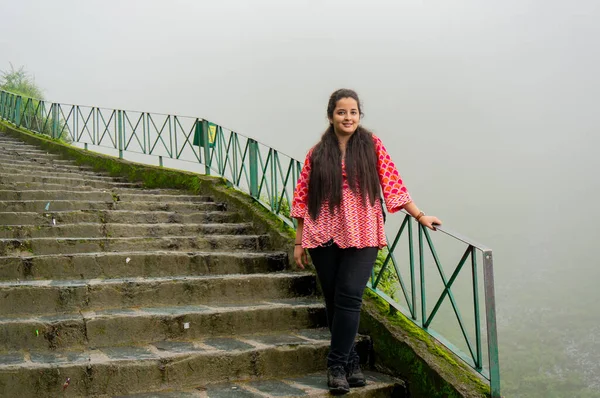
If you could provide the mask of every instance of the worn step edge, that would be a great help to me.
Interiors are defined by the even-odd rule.
[[[0,319],[0,352],[9,352],[27,349],[39,351],[94,348],[135,344],[136,345],[165,340],[178,341],[189,341],[208,337],[229,336],[241,334],[258,333],[284,332],[295,329],[320,328],[326,326],[325,308],[321,301],[305,299],[280,302],[274,299],[227,306],[204,305],[165,307],[138,307],[96,311],[85,311],[75,314]]]
[[[211,249],[222,250],[227,248],[233,251],[259,251],[269,248],[270,235],[215,235],[194,236],[144,237],[102,238],[42,238],[20,239],[0,239],[0,256],[16,255],[21,253],[40,254],[61,254],[92,252],[109,252],[130,251],[141,246],[149,250],[172,250],[176,248],[185,252]]]
[[[67,396],[122,395],[170,387],[211,383],[236,379],[258,379],[268,377],[273,378],[314,372],[324,369],[329,342],[305,339],[306,343],[300,342],[273,345],[267,343],[271,335],[236,336],[237,341],[246,345],[242,349],[226,350],[218,349],[222,339],[206,339],[194,344],[196,348],[204,351],[186,351],[182,352],[162,351],[155,346],[90,350],[82,352],[57,352],[52,356],[47,354],[45,363],[31,362],[31,354],[26,354],[26,361],[18,363],[17,354],[13,354],[11,364],[6,363],[12,357],[5,357],[5,364],[0,366],[0,383],[6,396],[36,396],[61,393],[67,376],[70,380]],[[360,337],[357,345],[358,351],[364,351],[369,344],[367,339]],[[63,362],[52,360],[62,356]]]
[[[17,191],[21,192],[36,191],[42,191],[46,190],[57,191],[64,190],[65,188],[73,192],[101,192],[105,191],[110,192],[116,192],[116,190],[103,188],[99,188],[88,186],[66,186],[59,184],[32,182],[14,182],[0,185],[3,189]]]
[[[95,176],[112,177],[106,172],[99,172],[92,169],[82,169],[75,165],[48,166],[44,164],[35,165],[31,165],[31,162],[10,162],[12,164],[0,163],[0,169],[4,173],[8,171],[16,170],[21,172],[21,174],[26,171],[31,172],[41,171],[48,172],[57,172],[74,174],[78,174],[82,176]]]
[[[9,239],[25,239],[30,238],[53,237],[59,238],[64,237],[92,238],[107,237],[152,236],[187,235],[233,234],[238,235],[252,233],[253,223],[188,223],[184,224],[166,223],[145,224],[101,223],[82,223],[66,224],[56,223],[54,224],[29,226],[23,225],[0,225],[0,238]]]
[[[51,198],[40,200],[22,200],[4,201],[0,200],[0,212],[4,213],[9,212],[21,211],[30,212],[34,211],[43,212],[78,210],[132,210],[181,211],[206,211],[208,206],[211,210],[215,207],[215,202],[194,202],[156,201],[100,201],[78,200],[57,200]],[[216,206],[220,209],[223,207],[219,204]],[[50,206],[46,205],[50,202]]]
[[[32,256],[8,256],[0,257],[0,280],[59,279],[90,279],[101,278],[170,276],[174,274],[185,275],[243,274],[282,271],[289,267],[288,253],[284,252],[187,252],[160,251],[148,252],[131,251],[116,253],[112,252],[46,255]],[[165,262],[169,262],[169,267],[164,267]]]
[[[222,398],[228,395],[253,398],[266,397],[298,397],[309,398],[332,397],[327,388],[326,372],[312,373],[277,379],[262,379],[252,381],[244,380],[213,384],[190,386],[185,389],[167,389],[130,395],[114,397],[116,398]],[[363,387],[351,388],[350,393],[343,396],[347,398],[408,398],[406,386],[403,381],[381,373],[365,370],[364,373],[367,380],[367,385]]]
[[[133,193],[137,193],[151,195],[155,194],[166,195],[190,195],[190,193],[184,190],[170,189],[157,189],[139,187],[135,188],[114,188],[109,190],[109,192],[113,192],[118,194]],[[65,188],[64,185],[48,183],[31,182],[27,183],[16,182],[12,183],[1,185],[9,189],[19,191],[42,190],[61,190]],[[68,186],[69,191],[86,192],[99,192],[104,191],[107,189],[100,188],[96,188],[89,186]]]
[[[63,172],[56,170],[46,172],[38,170],[33,173],[24,172],[19,168],[11,169],[19,172],[10,172],[10,170],[0,168],[0,177],[6,177],[11,176],[15,178],[19,178],[21,176],[29,176],[34,175],[41,178],[47,177],[58,178],[71,178],[73,177],[85,179],[89,181],[112,182],[127,182],[123,177],[118,177],[95,175],[79,174],[79,172]]]
[[[213,204],[217,203],[209,200],[207,200],[200,202],[174,201],[167,202],[155,201],[117,201],[110,200],[103,201],[85,200],[51,199],[33,199],[31,200],[0,200],[0,205],[4,205],[22,203],[33,203],[35,204],[42,203],[46,204],[47,202],[56,203],[91,203],[95,204],[98,203],[107,203],[119,205],[137,204],[160,205],[183,205],[192,206],[206,204]],[[201,199],[208,199],[211,197],[197,197]],[[155,195],[146,195],[150,197]]]
[[[17,316],[35,314],[48,314],[138,306],[147,306],[159,303],[166,306],[183,305],[237,304],[249,300],[283,299],[312,296],[317,292],[315,275],[309,272],[284,272],[280,273],[269,273],[213,275],[150,277],[80,280],[45,280],[7,281],[0,282],[0,294],[3,298],[0,302],[0,313],[4,316]]]
[[[0,155],[0,160],[31,160],[36,159],[37,161],[42,160],[46,160],[50,161],[57,162],[71,163],[72,161],[64,159],[59,155],[41,152],[34,152],[27,149],[21,150],[8,150]]]
[[[4,179],[11,182],[15,183],[40,182],[36,180],[45,180],[41,182],[46,182],[55,180],[60,181],[63,183],[70,182],[77,182],[104,183],[107,185],[121,186],[142,187],[141,183],[132,183],[116,181],[108,179],[100,181],[101,180],[95,181],[97,180],[92,181],[88,179],[84,178],[72,178],[74,177],[79,177],[75,175],[71,175],[68,177],[40,176],[20,173],[22,175],[16,176],[13,174],[0,173],[0,179]],[[33,179],[33,181],[28,181]]]
[[[213,384],[209,384],[184,391],[165,391],[154,393],[145,393],[116,398],[151,398],[200,397],[207,398],[216,397],[221,398],[229,395],[233,396],[270,397],[276,396],[313,398],[322,397],[331,397],[327,383],[327,373],[323,371],[279,379],[265,379],[250,381],[244,380]],[[343,396],[350,398],[408,398],[407,386],[403,381],[381,373],[365,370],[364,373],[367,380],[367,386],[350,388],[350,393]]]
[[[78,178],[54,177],[45,177],[29,176],[16,178],[9,175],[0,175],[0,185],[4,184],[21,183],[33,182],[44,183],[59,183],[64,186],[69,186],[73,185],[78,186],[87,186],[99,188],[106,188],[111,189],[117,187],[141,187],[141,183],[119,182],[97,181],[91,181],[86,179]]]
[[[9,153],[4,154],[0,155],[0,164],[10,165],[13,163],[19,163],[28,164],[32,167],[42,167],[47,165],[51,163],[58,165],[61,167],[72,168],[77,168],[88,171],[93,171],[94,167],[90,165],[82,164],[78,164],[73,160],[57,158],[48,158],[33,156],[25,159],[21,156],[13,155]],[[6,162],[10,160],[10,164]],[[21,152],[18,149],[17,152]]]
[[[78,164],[71,160],[62,159],[58,158],[47,158],[29,157],[25,159],[21,157],[17,156],[12,156],[5,154],[4,155],[0,154],[0,164],[8,164],[15,163],[36,166],[45,166],[50,164],[55,165],[59,167],[70,168],[77,168],[83,170],[94,170],[93,166],[82,164]]]
[[[197,195],[173,194],[168,195],[139,193],[133,194],[128,193],[124,194],[105,190],[83,191],[71,191],[66,189],[56,190],[27,190],[23,191],[2,189],[3,188],[0,184],[0,202],[9,201],[31,201],[42,200],[71,201],[80,200],[84,201],[100,197],[104,197],[107,200],[113,200],[125,202],[143,202],[162,203],[166,201],[171,201],[177,203],[186,203],[191,202],[195,203],[214,202],[210,196]]]
[[[116,223],[127,223],[131,224],[146,223],[168,223],[179,224],[192,222],[197,223],[240,222],[242,217],[238,213],[223,211],[208,210],[184,213],[173,211],[149,210],[133,210],[93,209],[46,211],[42,208],[43,212],[34,212],[30,211],[22,212],[17,211],[11,212],[0,212],[0,220],[7,225],[54,225],[53,218],[59,223],[98,222],[105,224]]]
[[[115,196],[109,191],[71,191],[66,189],[58,190],[30,190],[24,191],[1,189],[5,187],[0,186],[0,202],[23,201],[50,200],[67,200],[71,201],[78,200],[87,200],[96,201],[100,200],[105,201],[112,201]]]

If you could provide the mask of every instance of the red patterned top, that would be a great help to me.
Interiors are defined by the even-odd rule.
[[[378,199],[372,207],[368,199],[364,205],[360,195],[353,192],[348,186],[344,163],[342,162],[343,187],[340,207],[330,213],[327,202],[322,204],[322,209],[317,219],[313,220],[308,213],[307,197],[313,147],[308,153],[294,193],[291,217],[304,219],[302,242],[302,248],[315,248],[331,240],[341,248],[385,247],[387,244],[384,228],[383,216]],[[400,210],[412,200],[403,183],[394,163],[391,159],[381,140],[373,134],[378,160],[378,172],[384,199],[388,212],[393,213]]]

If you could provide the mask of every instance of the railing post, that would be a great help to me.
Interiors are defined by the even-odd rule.
[[[203,146],[204,150],[204,154],[205,172],[206,175],[210,175],[210,169],[212,161],[210,158],[209,137],[208,132],[209,128],[209,124],[207,120],[202,120],[201,142]]]
[[[13,94],[11,94],[10,97],[10,103],[9,107],[8,118],[10,122],[14,123],[14,113],[15,105],[16,99],[15,101],[16,96]]]
[[[119,158],[123,160],[123,119],[122,112],[121,110],[117,110],[117,120],[118,144]]]
[[[16,97],[15,110],[14,109],[15,115],[14,116],[15,121],[15,125],[18,127],[20,127],[21,119],[21,110],[22,102],[22,98],[20,95]]]
[[[58,130],[58,113],[59,115],[58,108],[58,104],[56,103],[52,103],[52,126],[51,130],[52,138],[55,139],[57,138]]]
[[[2,118],[5,119],[6,119],[8,106],[7,107],[8,99],[8,94],[7,92],[3,92],[2,101]]]
[[[32,99],[28,98],[29,99],[25,100],[23,105],[22,106],[21,119],[22,117],[21,123],[24,127],[26,129],[30,130],[31,128],[31,112],[28,112],[28,108],[32,103]]]
[[[475,367],[477,371],[481,371],[483,366],[481,337],[480,316],[479,293],[479,281],[477,267],[477,253],[475,247],[470,246],[470,251],[472,271],[473,291],[474,311],[475,333],[476,341],[476,356]]]
[[[258,198],[258,146],[258,142],[252,139],[248,139],[249,160],[250,182],[250,195],[255,198]]]
[[[9,93],[6,93],[4,103],[3,119],[10,120],[10,104],[9,106],[10,97]]]
[[[79,127],[79,122],[78,120],[80,111],[78,105],[74,105],[73,108],[73,141],[78,142],[81,137],[80,137],[78,129]]]
[[[426,296],[425,273],[425,260],[424,258],[425,254],[424,250],[423,233],[423,228],[419,222],[418,227],[418,237],[419,253],[420,269],[420,273],[421,313],[421,323],[424,330],[427,330],[426,323],[427,319],[426,304]],[[413,222],[410,219],[409,222]]]
[[[5,119],[7,118],[8,110],[9,93],[8,92],[4,92],[3,102],[2,116],[4,120]]]
[[[99,116],[99,112],[100,112],[98,108],[92,108],[93,116],[93,128],[92,135],[94,138],[93,144],[95,145],[99,145],[100,143],[100,132],[99,121],[100,117]]]
[[[277,152],[273,149],[271,149],[271,166],[270,170],[271,178],[271,194],[272,198],[270,199],[272,211],[276,212],[277,209],[278,195],[276,172],[277,172],[276,167]]]
[[[408,231],[408,242],[409,258],[409,262],[411,282],[411,290],[412,310],[411,314],[414,321],[418,321],[417,299],[416,294],[417,294],[415,273],[414,266],[414,258],[413,235],[412,221],[410,218],[407,223]]]
[[[238,153],[236,149],[238,144],[238,142],[237,133],[236,133],[232,131],[231,134],[231,146],[233,153],[233,171],[232,175],[233,179],[233,183],[234,185],[238,185],[239,184],[239,180],[237,179],[238,171]]]
[[[497,331],[495,301],[495,295],[493,269],[493,259],[491,251],[483,251],[484,287],[487,331],[488,339],[488,349],[490,373],[490,386],[492,398],[500,398],[500,374]]]

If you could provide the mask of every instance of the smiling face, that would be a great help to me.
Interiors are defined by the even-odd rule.
[[[353,134],[356,130],[360,121],[360,110],[357,101],[352,98],[348,97],[339,99],[337,102],[332,115],[329,120],[333,127],[337,136],[347,136]]]

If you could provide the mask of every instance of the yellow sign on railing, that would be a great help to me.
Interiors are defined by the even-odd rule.
[[[208,125],[208,132],[209,148],[214,148],[216,140],[217,132],[217,125],[209,122]],[[202,132],[196,129],[193,140],[193,145],[197,146],[204,147],[203,137],[202,136]]]

